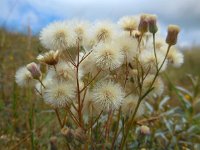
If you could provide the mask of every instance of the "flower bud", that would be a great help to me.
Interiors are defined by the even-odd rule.
[[[150,133],[150,128],[148,126],[144,125],[143,124],[140,128],[140,132],[145,135],[149,135]]]
[[[149,32],[153,34],[154,34],[158,31],[157,22],[156,24],[157,20],[155,15],[149,15],[148,18],[149,28]]]
[[[75,139],[79,141],[81,143],[85,143],[85,142],[87,138],[85,133],[83,129],[81,128],[77,128],[75,131],[74,135]]]
[[[56,147],[57,141],[57,137],[56,136],[52,136],[50,139],[50,142],[51,150],[57,150],[57,145]]]
[[[26,66],[27,69],[31,74],[34,79],[40,79],[41,75],[41,72],[37,64],[33,62],[29,64]]]
[[[180,33],[180,28],[176,25],[169,25],[168,28],[168,33],[166,39],[166,43],[170,45],[175,45],[177,42],[177,38],[179,31]]]
[[[140,17],[140,21],[138,29],[142,34],[147,32],[148,30],[148,18],[147,20],[148,16],[147,15],[143,15]]]
[[[68,142],[71,142],[74,138],[74,130],[71,129],[67,127],[65,127],[61,129],[61,134],[65,136]]]

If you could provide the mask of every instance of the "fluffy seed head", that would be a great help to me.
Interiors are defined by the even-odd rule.
[[[132,31],[137,29],[137,25],[138,25],[136,17],[132,16],[124,16],[126,17],[122,17],[118,22],[118,23],[121,27],[123,30],[127,31],[132,32]]]
[[[172,47],[169,52],[167,57],[169,62],[175,67],[179,67],[183,64],[184,60],[184,55],[176,49]]]
[[[98,103],[101,108],[103,109],[105,108],[106,110],[115,109],[119,108],[121,105],[125,95],[123,91],[121,86],[120,85],[115,83],[111,81],[101,81],[94,87],[93,92],[93,100],[97,103]]]
[[[148,70],[150,67],[150,72],[154,73],[155,71],[156,73],[156,61],[155,56],[153,50],[146,50],[142,51],[139,57],[139,59],[144,68],[142,68]],[[157,58],[158,68],[161,67],[163,61],[165,56],[164,55],[164,54],[158,51],[156,52]],[[161,71],[164,71],[166,69],[167,65],[167,61],[166,59],[161,69]]]
[[[44,92],[44,101],[48,104],[55,108],[63,107],[72,100],[75,96],[75,91],[76,89],[74,85],[70,82],[62,82],[52,81],[52,83],[47,85]]]
[[[120,47],[124,54],[124,58],[125,56],[124,60],[126,63],[126,60],[129,62],[133,60],[133,59],[136,55],[137,51],[137,40],[132,38],[129,36],[123,36],[125,35],[121,36],[116,40],[116,44],[117,42],[120,46]]]
[[[115,33],[115,25],[112,23],[108,21],[104,21],[100,22],[97,22],[95,25],[93,33],[94,31],[94,37],[98,42],[102,41],[104,42],[111,41],[111,40],[113,37]]]
[[[99,44],[95,49],[94,52],[94,56],[96,63],[97,66],[102,69],[108,69],[113,70],[121,66],[124,60],[124,56],[122,51],[121,51],[119,46],[118,46],[114,43],[103,43]]]
[[[63,50],[69,47],[74,46],[75,42],[76,42],[75,37],[75,33],[65,24],[67,23],[61,22],[56,22],[49,25],[45,28],[44,28],[40,34],[40,40],[42,44],[45,48],[50,49],[56,50],[58,49]]]
[[[149,95],[159,96],[163,93],[164,89],[164,84],[162,80],[160,79],[162,78],[157,77],[152,87],[153,87],[153,89],[151,93]],[[143,92],[147,92],[145,91],[149,90],[150,87],[152,83],[155,76],[156,75],[148,75],[143,82]]]
[[[26,67],[22,67],[20,68],[16,71],[15,78],[17,84],[22,87],[25,87],[29,85],[33,85],[33,81],[34,83],[33,78],[30,72],[31,71],[28,71]]]
[[[62,61],[60,61],[57,65],[56,67],[58,75],[62,76],[65,80],[73,80],[76,78],[74,78],[76,74],[76,69],[73,65],[68,62]],[[82,71],[83,70],[79,69],[79,73],[78,75],[79,79],[83,76]]]
[[[132,95],[134,94],[127,96],[123,102],[122,107],[122,111],[124,115],[129,116],[131,117],[133,114],[135,110],[137,103],[137,102],[139,98],[137,95]],[[144,106],[145,108],[143,101],[140,105],[136,114],[136,117],[140,117],[141,116],[144,114]]]

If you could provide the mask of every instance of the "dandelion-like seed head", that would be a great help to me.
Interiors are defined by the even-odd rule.
[[[52,67],[52,69],[54,76],[60,79],[64,79],[66,81],[71,80],[69,81],[74,81],[75,79],[76,74],[76,70],[74,66],[68,62],[61,60],[56,66],[56,72]],[[79,68],[79,73],[78,75],[79,79],[83,76],[82,74],[82,70],[80,69]]]
[[[149,95],[159,96],[163,93],[164,89],[164,84],[160,77],[157,77],[152,87],[153,87],[153,90],[152,91]],[[156,75],[151,75],[151,74],[147,76],[143,82],[143,88],[144,90],[142,91],[146,92],[150,87],[152,83],[155,76]]]
[[[153,50],[145,50],[143,51],[142,51],[139,57],[139,59],[145,70],[146,68],[146,70],[150,69],[150,72],[155,73],[156,71],[156,60]],[[157,61],[158,65],[157,63],[158,68],[161,67],[163,61],[165,56],[162,52],[157,51],[156,53]],[[167,61],[166,59],[160,71],[164,71],[167,67]]]
[[[121,86],[118,84],[111,81],[101,81],[94,87],[93,92],[93,99],[96,103],[100,104],[99,105],[102,109],[106,108],[108,110],[112,109],[116,109],[120,107],[124,98],[125,95],[123,91]]]
[[[115,32],[116,28],[115,30],[115,25],[112,23],[108,21],[104,21],[100,22],[97,22],[94,28],[94,38],[95,38],[97,42],[103,41],[104,42],[111,41],[114,36]]]
[[[127,31],[132,32],[132,31],[137,29],[138,23],[137,18],[134,16],[124,16],[126,17],[122,17],[118,22],[118,23],[121,27],[123,30]]]
[[[113,43],[102,43],[100,44],[95,48],[94,53],[94,58],[96,62],[96,65],[102,69],[108,69],[113,70],[121,66],[124,60],[124,56],[122,51],[121,51],[119,46]]]
[[[135,56],[136,56],[137,50],[137,40],[130,37],[131,36],[126,36],[124,35],[122,36],[121,36],[116,40],[116,44],[117,43],[121,46],[119,46],[123,52],[125,57],[124,59],[125,63],[126,61],[128,62],[132,61]]]
[[[184,60],[184,55],[179,51],[173,47],[172,47],[169,52],[167,57],[170,63],[175,67],[179,67],[183,64]]]
[[[40,34],[40,40],[42,44],[45,48],[50,49],[56,50],[58,49],[63,50],[69,47],[74,46],[75,42],[76,42],[75,37],[75,33],[68,27],[66,23],[62,22],[56,22],[49,25],[45,28],[44,28]]]
[[[70,82],[62,82],[53,80],[51,84],[47,84],[46,89],[45,87],[43,98],[44,96],[44,101],[48,104],[55,108],[63,107],[67,104],[71,102],[71,101],[75,96],[75,91],[76,89],[74,85]]]
[[[133,114],[135,110],[139,97],[136,95],[130,94],[132,95],[127,96],[123,102],[122,107],[122,113],[127,116],[130,116],[130,118]],[[140,117],[141,116],[144,114],[144,110],[145,106],[143,102],[141,102],[141,103],[136,114],[136,117]]]
[[[67,24],[69,24],[75,33],[75,39],[81,41],[79,42],[84,42],[82,41],[86,40],[87,36],[87,32],[89,27],[90,27],[90,23],[82,20],[72,20]]]
[[[30,72],[31,71],[28,71],[26,67],[22,67],[20,68],[16,71],[15,78],[16,82],[19,86],[24,87],[34,85],[35,81],[34,83],[33,78]]]

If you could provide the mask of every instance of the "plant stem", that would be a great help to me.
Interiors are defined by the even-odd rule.
[[[135,116],[138,110],[139,106],[141,102],[148,94],[149,93],[153,90],[153,85],[161,69],[164,64],[164,63],[167,58],[171,45],[168,45],[167,51],[164,59],[161,65],[158,69],[154,77],[153,82],[152,80],[150,87],[148,88],[150,89],[146,91],[148,92],[146,92],[141,96],[139,97],[138,102],[136,106],[135,110],[132,116],[130,123],[126,129],[127,129],[125,135],[122,139],[122,141],[120,145],[120,150],[124,149],[123,148],[128,135],[128,132],[132,126],[134,119]]]
[[[57,109],[54,109],[59,122],[61,129],[63,127],[61,119],[59,113]]]

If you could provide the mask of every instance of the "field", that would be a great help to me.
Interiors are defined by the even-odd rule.
[[[38,38],[16,33],[10,33],[0,29],[0,130],[0,149],[4,150],[7,149],[30,149],[34,147],[37,149],[46,149],[50,147],[50,143],[55,142],[55,138],[60,143],[59,147],[65,146],[62,138],[59,138],[60,134],[59,130],[60,131],[54,111],[50,110],[43,102],[40,98],[36,96],[33,90],[29,89],[24,89],[20,88],[16,85],[14,76],[17,69],[21,66],[35,60],[35,56],[42,51],[42,47],[39,42]],[[184,50],[185,61],[181,68],[175,69],[170,67],[166,72],[170,80],[173,84],[178,85],[192,91],[192,86],[189,81],[187,74],[192,74],[192,76],[200,76],[199,64],[200,66],[200,48],[196,47],[192,47],[194,48]],[[177,97],[171,89],[171,86],[168,80],[164,77],[165,81],[169,87],[166,90],[166,94],[171,94],[173,101],[170,105],[181,105]],[[197,139],[195,143],[198,143]]]

